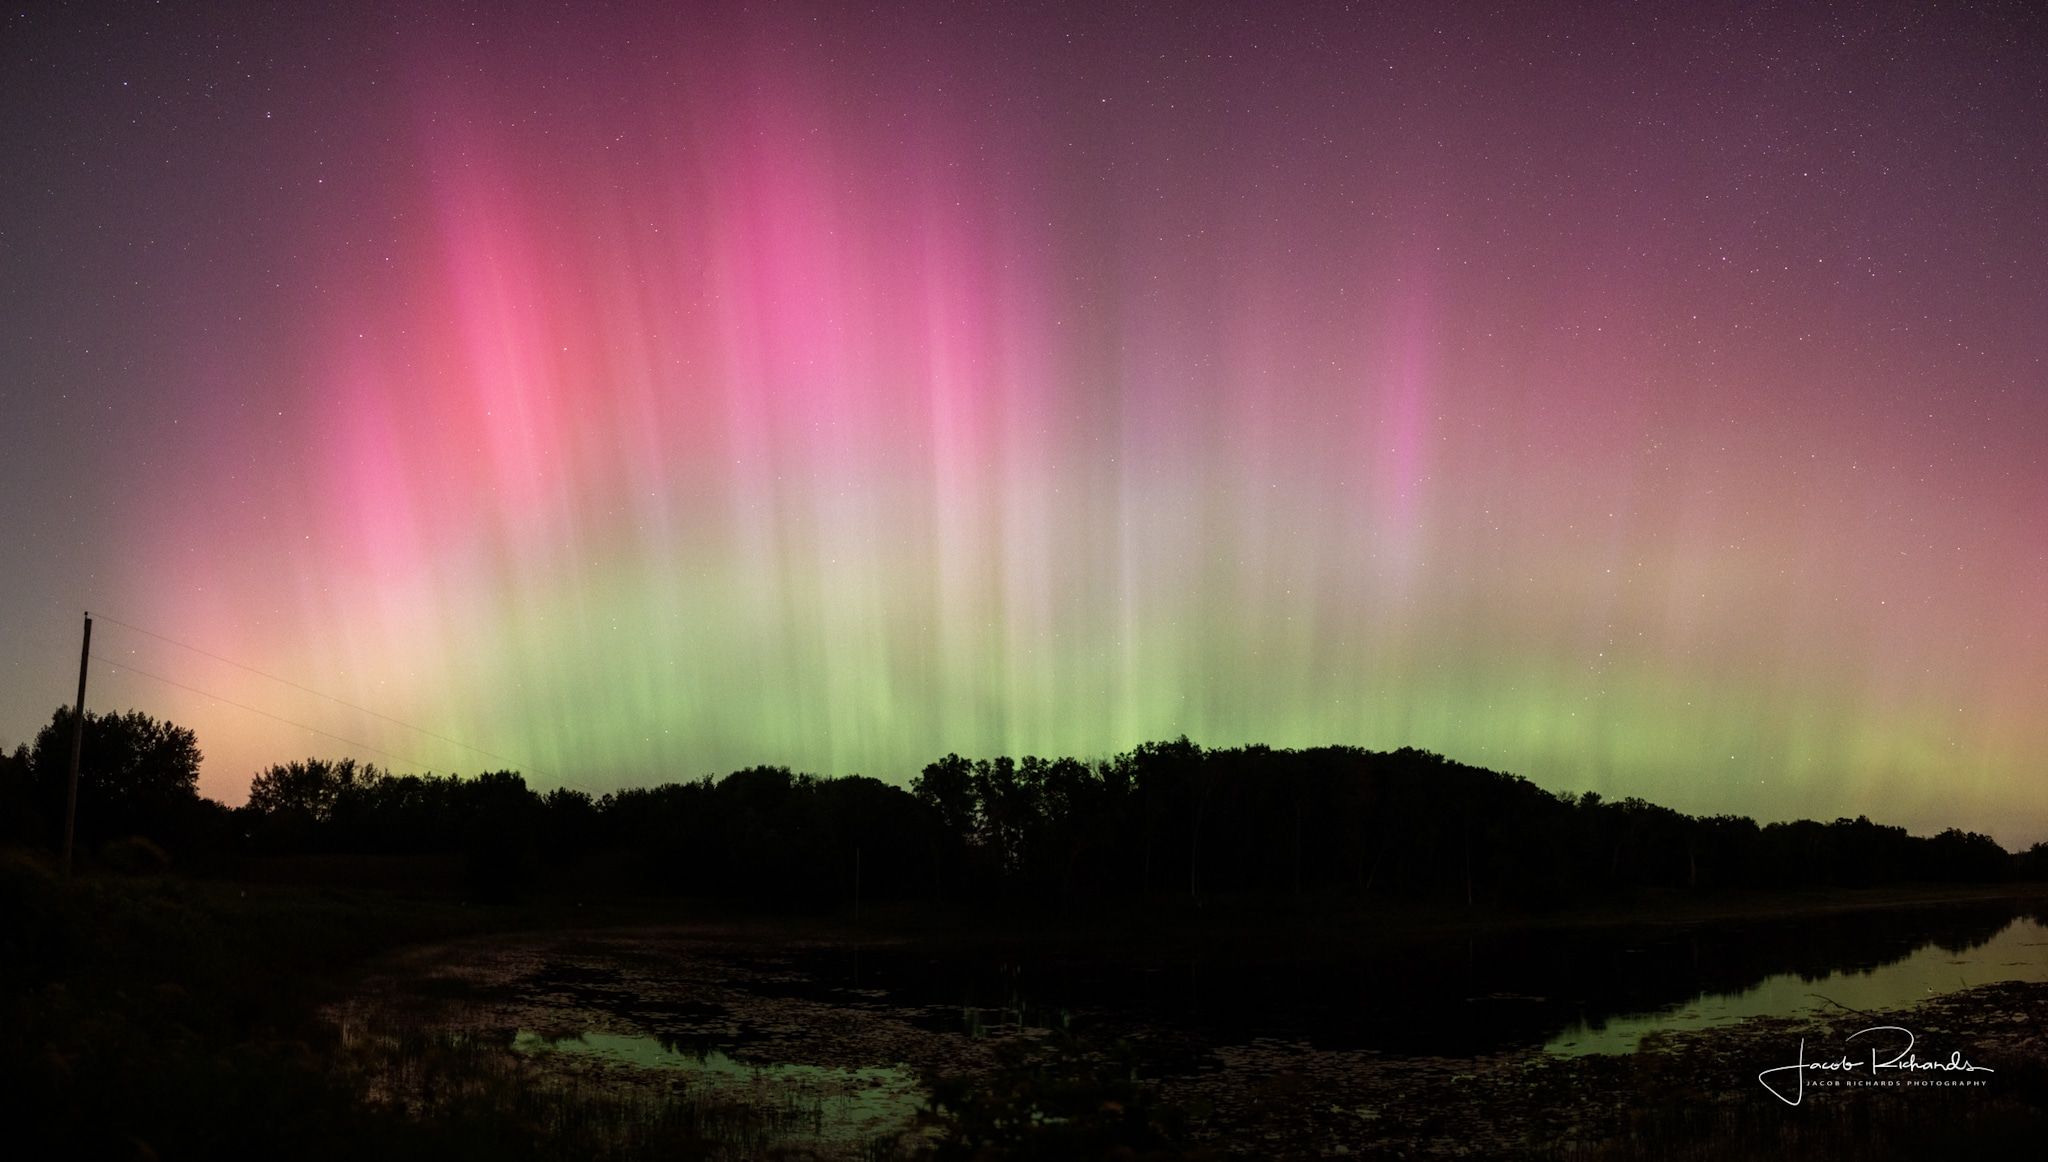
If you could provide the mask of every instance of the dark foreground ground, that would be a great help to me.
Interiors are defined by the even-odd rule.
[[[2043,900],[2039,887],[1941,888],[1632,901],[1539,916],[1352,911],[1221,901],[1199,911],[1170,904],[1111,915],[986,915],[960,910],[891,907],[822,919],[759,918],[673,904],[548,899],[517,907],[474,907],[449,898],[165,878],[85,877],[66,885],[30,856],[0,854],[0,1092],[13,1157],[577,1158],[581,1157],[757,1157],[767,1140],[743,1111],[693,1104],[624,1110],[602,1092],[536,1092],[523,1078],[429,1046],[414,1054],[407,1095],[365,1086],[323,1009],[400,948],[516,933],[656,925],[700,929],[754,944],[896,941],[1046,947],[1105,957],[1176,955],[1191,949],[1295,957],[1479,929],[1687,924],[2021,897]],[[1517,1156],[1578,1158],[1907,1157],[2019,1154],[2048,1135],[2048,986],[1998,985],[1925,1003],[1904,1015],[1843,1012],[1828,1020],[1751,1022],[1734,1029],[1656,1039],[1632,1056],[1559,1059],[1516,1055],[1356,1061],[1281,1043],[1240,1047],[1245,1087],[1147,1083],[1131,1076],[1127,1047],[1048,1032],[995,1045],[979,1070],[925,1078],[937,1097],[921,1135],[871,1143],[868,1156],[1045,1157]],[[1912,1026],[1925,1059],[1963,1046],[1973,1061],[1999,1063],[1996,1075],[1911,1076],[1988,1084],[1853,1091],[1816,1082],[1793,1108],[1749,1082],[1759,1061],[1792,1063],[1803,1039],[1815,1060],[1859,1029],[1894,1021]],[[1329,1114],[1310,1125],[1261,1115],[1307,1102]]]

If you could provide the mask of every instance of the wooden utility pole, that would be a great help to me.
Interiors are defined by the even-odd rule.
[[[66,880],[71,876],[72,870],[79,773],[84,721],[84,706],[87,683],[92,622],[88,611],[84,617],[77,695],[68,768],[68,782],[64,837],[62,851],[62,871]]]

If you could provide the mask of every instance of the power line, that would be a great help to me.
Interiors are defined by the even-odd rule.
[[[103,621],[189,651],[255,675],[415,732],[422,735],[472,752],[501,763],[528,771],[543,778],[554,779],[549,773],[532,766],[449,737],[293,681],[243,664],[219,654],[101,614],[95,620]],[[249,707],[239,707],[273,718],[277,717]],[[304,728],[330,737],[338,737],[311,727]],[[167,679],[157,678],[173,685],[179,685]],[[137,670],[145,676],[157,677]],[[121,663],[107,662],[112,666]],[[289,721],[279,717],[277,721]]]
[[[427,764],[382,748],[338,735],[243,704],[151,672],[138,669],[126,663],[91,655],[92,659],[119,670],[135,674],[202,696],[220,703],[356,747],[375,752],[389,758],[423,770],[431,769]]]

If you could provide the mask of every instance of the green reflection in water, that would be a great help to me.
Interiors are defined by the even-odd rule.
[[[1836,971],[1817,981],[1780,973],[1741,993],[1704,995],[1668,1011],[1610,1019],[1598,1029],[1583,1021],[1557,1035],[1545,1047],[1546,1052],[1563,1056],[1633,1053],[1645,1035],[1663,1030],[1694,1030],[1736,1023],[1752,1017],[1796,1015],[1831,1007],[1829,1001],[1846,1008],[1874,1013],[1894,1011],[1940,995],[1985,984],[2009,981],[2048,982],[2048,930],[2030,918],[2018,918],[1983,945],[1959,953],[1931,944],[1896,962],[1867,971]]]

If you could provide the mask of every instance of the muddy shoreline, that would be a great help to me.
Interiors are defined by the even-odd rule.
[[[1524,1046],[1477,1052],[1392,1052],[1290,1036],[1227,1037],[1113,1007],[1035,1008],[1021,995],[982,995],[969,1007],[877,980],[862,988],[859,963],[1028,947],[1070,958],[1106,954],[1161,956],[1154,942],[1024,933],[951,932],[935,937],[922,924],[889,926],[870,916],[865,922],[732,920],[475,937],[400,950],[378,961],[349,1000],[329,1010],[365,1068],[374,1071],[377,1035],[424,1027],[490,1046],[530,1083],[572,1072],[583,1091],[733,1097],[738,1077],[772,1102],[777,1077],[799,1077],[818,1124],[840,1126],[838,1136],[799,1135],[782,1144],[812,1157],[882,1157],[927,1147],[944,1113],[924,1100],[933,1083],[950,1078],[974,1092],[1008,1086],[1019,1068],[1041,1080],[1077,1070],[1094,1085],[1106,1060],[1130,1069],[1179,1151],[1227,1156],[1705,1157],[1862,1142],[1880,1125],[1890,1140],[1912,1141],[1917,1126],[1980,1134],[2039,1119],[2048,985],[1991,984],[1887,1012],[1830,1011],[1650,1037],[1632,1055],[1561,1058]],[[1851,1045],[1850,1034],[1881,1024],[1903,1026],[1943,1056],[1957,1051],[1984,1069],[1969,1087],[1812,1085],[1792,1107],[1764,1087],[1757,1074],[1797,1059],[1802,1046]],[[2012,896],[1925,893],[1883,904],[1829,900],[1784,901],[1743,921],[1986,904]],[[1591,920],[1585,931],[1651,924],[1635,915]],[[1533,997],[1470,997],[1505,1015]],[[1444,939],[1444,929],[1411,928],[1405,940]],[[1348,940],[1320,944],[1325,956],[1352,946]]]

